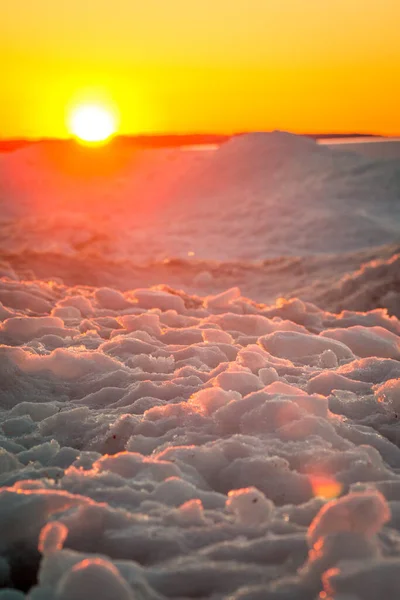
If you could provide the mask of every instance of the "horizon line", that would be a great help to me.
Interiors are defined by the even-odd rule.
[[[400,137],[400,133],[388,135],[376,132],[368,132],[346,131],[341,132],[319,131],[298,132],[282,129],[271,129],[261,130],[251,130],[228,132],[200,132],[196,131],[186,132],[166,132],[132,133],[122,133],[114,135],[110,138],[110,142],[120,139],[132,139],[130,140],[151,139],[180,138],[189,138],[193,137],[200,138],[221,138],[226,139],[238,136],[254,133],[269,133],[278,132],[287,133],[301,137],[324,138],[342,138],[361,137],[359,138],[371,137],[388,139]],[[20,143],[24,142],[29,143],[52,142],[68,142],[76,140],[74,136],[22,136],[2,137],[0,134],[0,143]]]

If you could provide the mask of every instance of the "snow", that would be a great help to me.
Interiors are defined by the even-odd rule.
[[[118,290],[145,288],[162,283],[197,294],[210,296],[209,302],[227,303],[240,282],[241,292],[259,301],[274,301],[278,296],[299,297],[335,312],[345,309],[366,311],[381,305],[399,316],[399,195],[400,191],[399,162],[394,158],[367,157],[352,151],[349,144],[340,150],[283,132],[245,134],[235,137],[215,150],[207,151],[114,149],[115,156],[104,150],[74,149],[70,144],[55,146],[47,142],[0,156],[0,248],[3,260],[0,269],[15,278],[15,270],[34,273],[41,278],[58,276],[67,283],[100,287],[99,302],[117,302]],[[43,304],[47,299],[27,297],[28,289],[20,290],[18,300],[11,285],[0,298],[14,294],[14,302]]]
[[[99,600],[114,600],[116,597],[122,600],[133,600],[133,593],[129,585],[123,578],[116,567],[108,561],[98,558],[86,559],[72,567],[60,580],[57,586],[55,597],[59,600],[85,600],[89,597],[99,598]]]
[[[273,503],[265,497],[265,495],[255,488],[251,487],[245,489],[233,490],[229,492],[226,507],[235,514],[238,520],[245,525],[256,526],[260,525],[269,520],[270,516],[273,511],[274,507]]]
[[[309,527],[308,536],[309,545],[313,547],[321,538],[325,538],[329,533],[343,531],[356,532],[369,537],[375,534],[381,529],[382,525],[390,519],[390,512],[386,500],[379,492],[367,493],[353,493],[344,497],[330,502],[323,507]]]
[[[319,147],[313,142],[284,133],[242,136],[211,152],[139,151],[122,157],[122,171],[86,181],[71,163],[50,170],[47,144],[0,157],[2,218],[0,312],[0,600],[42,600],[208,598],[215,600],[331,598],[337,600],[368,600],[397,594],[400,559],[400,331],[398,301],[398,163]],[[394,242],[375,250],[371,244]]]
[[[372,336],[365,336],[358,312],[335,315],[306,304],[289,319],[279,319],[271,306],[256,305],[236,292],[215,303],[174,290],[140,289],[112,294],[102,288],[72,288],[62,283],[32,281],[30,293],[46,294],[47,310],[33,316],[30,308],[6,307],[11,314],[1,325],[1,406],[0,515],[2,534],[3,584],[24,589],[32,599],[97,597],[156,598],[201,595],[205,597],[246,597],[246,589],[260,588],[266,593],[286,584],[289,573],[291,590],[315,595],[333,585],[329,569],[342,567],[347,574],[349,560],[393,561],[398,552],[386,539],[398,535],[397,505],[400,501],[400,452],[396,444],[398,381],[392,375],[399,361],[386,357],[385,347],[395,348],[400,339],[392,330],[396,322],[380,317],[381,326],[368,314]],[[35,561],[38,578],[26,583],[13,550],[18,547],[20,565]],[[349,576],[349,590],[363,597],[364,582]],[[92,327],[82,332],[81,324],[88,320],[77,307],[81,296]],[[64,343],[55,349],[49,330]],[[69,298],[74,298],[74,311],[65,310]],[[303,325],[312,316],[312,332]],[[27,284],[14,282],[16,291]],[[325,550],[316,550],[322,538]]]

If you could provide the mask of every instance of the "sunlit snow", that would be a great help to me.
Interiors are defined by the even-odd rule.
[[[211,152],[137,151],[121,156],[121,169],[85,179],[62,150],[62,161],[40,146],[0,156],[1,221],[0,342],[0,566],[0,599],[61,600],[150,600],[198,598],[217,600],[373,600],[397,596],[400,565],[400,358],[399,221],[400,166],[397,160],[376,160],[319,146],[310,140],[278,133],[242,136]]]

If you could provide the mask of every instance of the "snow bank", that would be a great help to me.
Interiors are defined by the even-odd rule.
[[[9,276],[9,285],[0,292],[0,322],[10,317],[2,304],[23,310],[29,307],[36,316],[50,313],[46,292],[33,291],[26,285],[17,289],[14,284],[19,279],[33,279],[33,273],[43,279],[60,278],[71,286],[97,286],[96,307],[105,310],[133,310],[133,305],[152,308],[152,292],[140,291],[161,283],[206,297],[205,306],[217,313],[228,313],[241,285],[242,292],[259,302],[273,303],[279,297],[307,300],[335,313],[347,310],[369,311],[378,307],[387,309],[390,315],[400,316],[399,209],[400,179],[398,161],[366,157],[316,144],[313,140],[281,132],[238,135],[214,151],[104,149],[94,153],[67,143],[56,146],[46,142],[0,156],[0,273]],[[76,310],[90,319],[85,293],[66,299],[50,316],[63,319],[66,329],[56,337],[62,337],[75,327]],[[138,296],[122,298],[116,290],[138,288]],[[166,300],[174,310],[182,300],[158,297],[159,309]],[[81,330],[90,325],[81,322]]]
[[[3,597],[71,600],[89,597],[157,600],[187,597],[220,598],[317,597],[320,592],[368,597],[365,563],[371,565],[375,590],[391,585],[400,556],[395,540],[400,528],[400,451],[398,447],[399,363],[398,322],[380,313],[330,314],[298,300],[269,307],[249,301],[237,289],[209,297],[192,296],[166,287],[120,291],[109,288],[69,287],[59,282],[21,281],[0,279],[0,292],[13,290],[3,297],[4,318],[0,327],[0,529],[0,573]],[[21,293],[29,294],[28,302],[14,301]]]
[[[258,260],[273,256],[310,254],[317,252],[343,252],[398,241],[399,221],[398,200],[400,189],[398,161],[372,159],[347,152],[338,152],[309,139],[282,132],[248,134],[234,137],[215,151],[203,152],[172,150],[125,150],[122,155],[107,156],[107,149],[94,155],[66,145],[55,149],[45,143],[0,156],[0,210],[7,219],[2,225],[6,242],[0,249],[15,252],[57,252],[65,256],[91,253],[134,259],[138,262],[150,259],[172,257],[228,260]]]

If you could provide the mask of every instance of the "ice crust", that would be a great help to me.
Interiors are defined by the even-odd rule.
[[[298,300],[267,306],[247,300],[236,287],[218,295],[199,297],[161,286],[120,291],[110,288],[70,287],[57,281],[4,279],[0,279],[0,294],[5,291],[0,327],[0,574],[0,598],[42,600],[204,598],[231,600],[248,599],[306,599],[318,597],[372,599],[378,590],[394,590],[400,564],[399,322],[384,312],[333,314]]]

